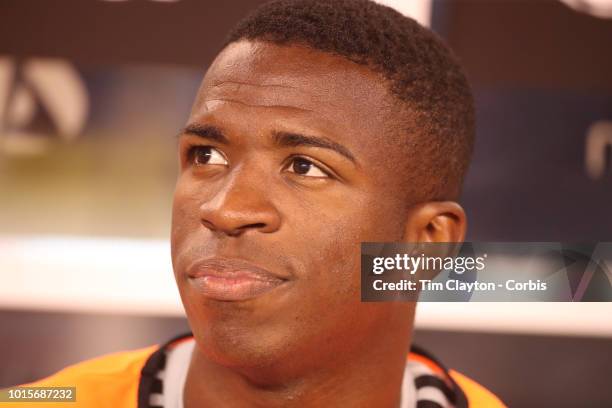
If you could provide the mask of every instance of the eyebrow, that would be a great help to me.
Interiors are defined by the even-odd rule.
[[[323,137],[312,136],[289,132],[280,132],[274,132],[273,137],[274,142],[277,146],[284,147],[309,146],[323,148],[332,150],[347,158],[354,163],[356,163],[355,156],[344,146],[340,144]],[[224,144],[229,144],[229,141],[220,129],[211,125],[207,125],[189,124],[178,134],[193,135]]]
[[[309,146],[330,149],[346,157],[354,163],[356,162],[354,155],[347,148],[342,145],[328,139],[321,137],[304,135],[296,133],[286,132],[275,132],[273,136],[275,144],[282,147]]]
[[[206,125],[190,124],[183,128],[179,134],[180,135],[194,135],[206,139],[224,144],[229,144],[229,141],[220,129],[216,127],[211,125]]]

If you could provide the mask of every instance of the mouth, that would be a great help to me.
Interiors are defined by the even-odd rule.
[[[244,301],[261,296],[288,282],[288,278],[279,275],[245,261],[236,259],[214,258],[196,262],[189,267],[187,273],[190,280],[202,295],[210,299],[221,301]]]

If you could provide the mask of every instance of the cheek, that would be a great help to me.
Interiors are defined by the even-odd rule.
[[[318,287],[319,292],[342,294],[353,296],[359,291],[360,283],[360,257],[361,242],[380,241],[395,241],[401,239],[403,227],[400,217],[401,210],[399,205],[379,201],[375,199],[370,200],[355,198],[341,201],[321,212],[305,212],[313,215],[307,219],[303,219],[302,239],[309,247],[311,265],[307,266],[313,275],[313,284]]]
[[[198,197],[194,188],[194,183],[188,183],[185,175],[179,177],[176,186],[173,199],[172,214],[171,239],[171,247],[173,263],[182,251],[188,245],[189,237],[200,228],[199,215],[198,209],[200,205]]]

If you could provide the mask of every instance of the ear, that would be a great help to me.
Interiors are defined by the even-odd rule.
[[[406,221],[403,239],[404,242],[463,242],[467,228],[467,220],[465,212],[461,206],[457,203],[452,201],[442,201],[438,202],[429,202],[417,204],[409,208]]]

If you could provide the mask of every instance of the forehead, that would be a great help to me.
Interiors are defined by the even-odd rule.
[[[248,106],[302,110],[314,121],[325,123],[336,135],[350,134],[364,143],[381,142],[382,135],[390,133],[389,118],[396,104],[395,98],[389,93],[387,81],[380,75],[367,67],[354,63],[345,58],[328,53],[317,51],[304,46],[280,46],[263,42],[243,41],[231,44],[222,51],[208,70],[196,99],[192,117],[214,109],[216,103],[232,101]]]

